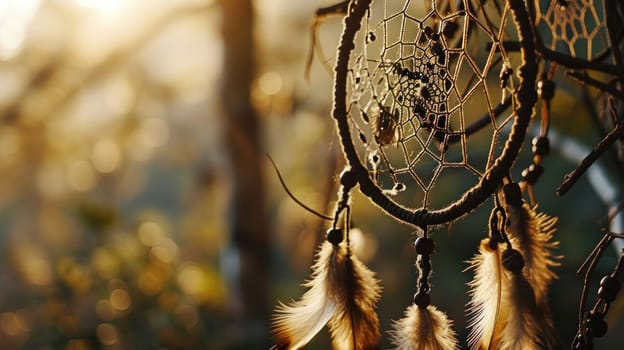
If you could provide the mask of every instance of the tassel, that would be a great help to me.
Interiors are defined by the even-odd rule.
[[[459,345],[454,332],[451,327],[453,323],[445,316],[447,315],[431,305],[421,308],[414,304],[406,310],[404,318],[394,323],[394,329],[390,332],[396,350],[452,350],[459,349]]]
[[[338,349],[366,350],[376,348],[379,336],[379,323],[374,306],[380,295],[380,288],[374,274],[350,253],[345,244],[333,244],[326,241],[322,244],[310,280],[303,285],[309,287],[300,300],[287,305],[279,304],[274,317],[273,332],[278,343],[272,348],[294,350],[303,347],[329,322],[334,347]]]

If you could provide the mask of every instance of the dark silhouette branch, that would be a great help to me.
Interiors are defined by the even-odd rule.
[[[557,188],[556,192],[558,196],[561,196],[568,192],[568,191],[589,168],[610,146],[624,135],[624,123],[619,122],[613,130],[606,135],[600,142],[581,162],[573,171],[565,175],[563,183]]]

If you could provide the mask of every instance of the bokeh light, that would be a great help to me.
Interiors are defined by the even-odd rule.
[[[97,171],[104,174],[113,172],[119,168],[121,164],[122,158],[121,150],[119,146],[115,141],[108,139],[103,139],[95,143],[92,155],[92,164]]]
[[[28,26],[39,8],[41,0],[5,0],[0,3],[0,61],[5,60],[9,60],[18,55],[20,51],[27,34]]]

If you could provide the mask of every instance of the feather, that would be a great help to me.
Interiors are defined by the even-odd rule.
[[[501,254],[498,247],[493,249],[489,245],[489,239],[483,239],[480,244],[479,253],[471,260],[469,269],[474,269],[474,279],[469,283],[471,300],[468,305],[468,315],[469,317],[468,326],[471,330],[468,339],[468,343],[472,349],[495,349],[497,343],[500,339],[500,332],[504,323],[503,321],[506,317],[507,308],[501,306],[503,293],[502,279],[504,274],[501,258]]]
[[[380,335],[378,317],[375,311],[375,304],[380,296],[381,289],[378,282],[373,273],[344,247],[345,255],[341,255],[343,268],[335,270],[345,275],[335,277],[341,281],[339,295],[341,301],[336,312],[329,322],[329,326],[332,337],[333,348],[341,350],[364,350],[377,349]]]
[[[561,264],[555,260],[561,257],[552,255],[552,250],[558,247],[559,243],[552,239],[556,229],[557,218],[536,212],[536,207],[532,207],[525,203],[519,205],[505,205],[508,225],[506,231],[512,245],[522,253],[525,262],[524,277],[534,293],[535,306],[539,311],[540,338],[545,348],[556,348],[556,339],[554,327],[548,302],[548,290],[551,282],[558,277],[551,269]]]
[[[508,317],[505,321],[505,325],[501,330],[500,337],[499,350],[539,350],[554,349],[555,347],[549,334],[544,333],[545,322],[536,304],[535,297],[532,287],[522,273],[515,274],[506,270],[504,272],[504,283],[509,283],[508,287],[504,288],[503,297],[512,308],[509,310]]]
[[[406,310],[404,318],[398,321],[394,322],[394,329],[390,332],[396,350],[450,350],[459,349],[459,345],[455,333],[451,328],[452,322],[448,320],[445,313],[430,305],[425,308],[420,308],[414,304]]]
[[[484,239],[481,243],[479,253],[471,262],[471,266],[475,271],[475,276],[471,284],[471,298],[468,311],[470,315],[469,326],[471,330],[469,337],[469,344],[472,349],[528,350],[549,349],[556,349],[556,342],[550,322],[541,311],[536,302],[535,294],[531,285],[525,276],[526,268],[516,274],[504,268],[502,262],[502,253],[499,247],[493,248],[489,247],[489,239]]]
[[[334,245],[326,241],[322,244],[313,268],[311,279],[303,285],[309,288],[299,300],[287,305],[280,303],[276,310],[273,320],[273,330],[277,343],[272,349],[295,350],[304,346],[329,322],[333,344],[338,349],[366,350],[375,348],[379,339],[378,319],[374,309],[375,302],[379,299],[380,288],[374,274],[350,253],[345,243]]]
[[[311,279],[303,285],[309,287],[300,300],[287,305],[280,302],[275,312],[273,320],[273,332],[277,342],[276,349],[286,349],[293,350],[298,349],[307,344],[327,323],[337,310],[340,299],[334,290],[337,282],[331,279],[341,274],[334,271],[340,267],[340,248],[326,241],[322,245],[317,255],[317,259],[312,269]]]
[[[525,263],[525,276],[533,289],[538,307],[543,308],[548,308],[547,295],[548,289],[551,283],[557,276],[551,269],[561,264],[555,260],[561,258],[558,256],[553,256],[551,250],[557,248],[559,243],[553,240],[553,236],[556,230],[555,226],[558,218],[549,216],[543,213],[536,213],[535,207],[531,208],[526,202],[519,206],[507,205],[505,209],[507,216],[508,226],[506,231],[514,248],[518,249],[523,256]]]

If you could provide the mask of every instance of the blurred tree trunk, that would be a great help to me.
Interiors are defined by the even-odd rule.
[[[264,191],[261,164],[262,156],[259,121],[250,99],[250,89],[254,76],[255,58],[253,34],[254,21],[252,0],[221,0],[223,14],[224,62],[223,82],[221,96],[225,115],[224,125],[226,145],[229,151],[230,164],[229,175],[231,180],[232,188],[229,217],[231,248],[239,260],[238,276],[234,276],[238,285],[237,293],[240,298],[240,315],[246,329],[252,326],[251,334],[257,329],[264,339],[268,339],[268,324],[269,239],[267,220],[264,209]]]

